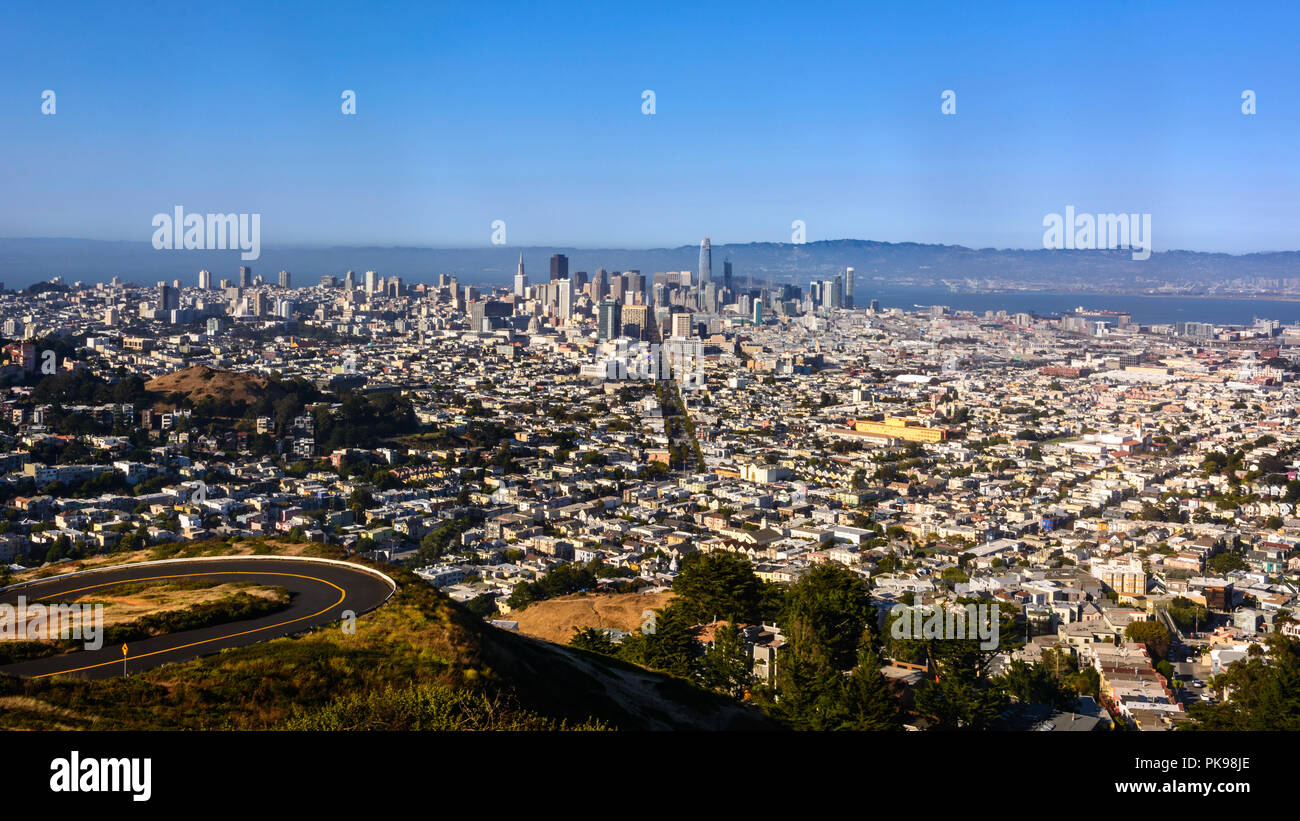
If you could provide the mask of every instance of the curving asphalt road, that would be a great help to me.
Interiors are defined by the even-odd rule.
[[[29,605],[47,601],[72,601],[75,596],[93,602],[97,591],[128,583],[181,578],[210,578],[224,583],[246,581],[285,587],[292,594],[290,606],[271,615],[130,642],[125,669],[130,673],[170,663],[186,661],[224,649],[269,640],[340,620],[345,610],[359,615],[384,603],[393,591],[388,581],[357,565],[324,563],[302,560],[231,557],[211,560],[194,560],[120,566],[33,582],[0,591],[0,603],[16,604],[21,595]],[[37,678],[60,675],[90,678],[105,678],[123,675],[123,654],[120,644],[93,650],[81,649],[65,654],[0,666],[0,673]]]

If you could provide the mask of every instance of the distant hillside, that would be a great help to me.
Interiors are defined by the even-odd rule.
[[[136,674],[127,679],[36,681],[0,676],[0,729],[553,729],[561,727],[655,730],[778,729],[777,725],[753,708],[678,679],[604,657],[491,627],[407,571],[383,568],[399,581],[399,592],[390,603],[358,619],[355,634],[345,634],[335,626]]]
[[[1013,281],[1032,281],[1061,284],[1107,281],[1135,287],[1140,280],[1167,279],[1202,281],[1249,277],[1300,277],[1300,251],[1284,251],[1236,255],[1175,250],[1153,253],[1147,261],[1134,261],[1128,251],[1051,251],[1036,247],[1025,249],[976,249],[955,245],[896,243],[857,239],[836,239],[794,244],[783,241],[712,245],[713,271],[720,278],[724,259],[731,259],[736,277],[804,284],[853,265],[862,281],[877,277],[887,282],[997,277]],[[521,252],[530,277],[546,279],[550,254],[566,253],[571,271],[638,270],[648,275],[658,271],[695,270],[698,264],[698,238],[675,248],[641,249],[503,246],[467,249],[404,247],[263,247],[260,259],[250,263],[256,274],[290,270],[299,286],[314,283],[319,276],[371,269],[400,276],[408,283],[435,282],[440,273],[454,273],[463,282],[504,285],[512,281]],[[66,239],[0,238],[0,279],[8,288],[20,288],[61,275],[65,281],[103,282],[118,274],[125,281],[149,285],[161,280],[195,285],[200,268],[212,271],[216,279],[236,277],[241,262],[238,251],[191,251],[159,254],[148,241],[120,242]]]
[[[180,371],[160,376],[148,381],[145,386],[148,391],[166,398],[173,393],[180,393],[196,405],[205,400],[228,402],[241,405],[248,404],[269,397],[274,401],[284,394],[266,379],[248,374],[217,370],[204,365],[196,365]],[[171,402],[162,402],[161,405],[170,407]]]
[[[574,634],[574,628],[613,628],[627,633],[641,628],[644,610],[665,607],[672,598],[672,593],[575,594],[532,603],[522,610],[513,611],[503,618],[517,621],[521,633],[559,644],[567,644]]]

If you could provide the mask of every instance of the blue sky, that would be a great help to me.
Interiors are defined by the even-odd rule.
[[[1041,248],[1044,214],[1063,211],[1152,213],[1154,247],[1236,252],[1300,249],[1300,71],[1295,53],[1300,14],[1292,4],[962,3],[904,4],[670,3],[315,4],[54,3],[7,9],[0,33],[0,236],[149,240],[152,216],[180,204],[189,211],[262,213],[262,244],[391,244],[468,247],[488,245],[493,219],[506,221],[508,245],[643,246],[789,240],[792,220],[805,221],[808,240],[851,238]],[[357,115],[340,113],[342,90],[357,91]],[[944,89],[957,92],[956,116],[939,113]],[[1240,113],[1243,89],[1257,92],[1257,115]],[[58,94],[54,117],[39,112],[44,88]],[[656,114],[641,114],[642,90],[656,91]]]

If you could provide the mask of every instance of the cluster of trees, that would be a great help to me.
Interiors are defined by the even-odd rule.
[[[946,730],[981,730],[990,728],[1002,714],[1011,699],[1023,693],[1039,694],[1044,691],[1043,672],[1031,664],[1028,669],[1012,668],[1010,679],[991,676],[988,668],[996,654],[1015,648],[1022,631],[1013,615],[999,612],[997,646],[984,650],[979,639],[895,639],[894,622],[901,617],[901,611],[891,615],[885,630],[884,646],[891,657],[904,662],[925,665],[928,673],[915,690],[915,705],[917,712],[929,718],[935,728]],[[960,598],[955,603],[962,605],[979,602]]]
[[[746,559],[724,552],[687,556],[674,583],[675,598],[641,629],[615,645],[601,630],[577,630],[571,644],[693,680],[700,685],[741,699],[748,693],[767,713],[798,729],[895,729],[902,726],[898,705],[880,671],[880,658],[873,631],[875,612],[869,601],[869,584],[865,579],[837,564],[820,565],[789,587],[761,582]],[[774,622],[781,626],[787,642],[778,659],[775,685],[770,687],[753,680],[752,660],[740,626]],[[695,637],[703,623],[713,626],[713,640],[705,647]]]
[[[382,439],[418,431],[419,424],[410,401],[394,394],[376,394],[369,397],[349,392],[344,398],[339,408],[332,412],[327,408],[317,408],[313,413],[316,445],[321,452],[329,452],[343,448],[374,448]]]
[[[473,526],[474,521],[466,517],[462,517],[443,522],[424,536],[421,540],[418,552],[419,561],[423,564],[430,564],[446,553],[451,552],[451,547],[459,537]]]
[[[760,691],[759,700],[769,712],[797,729],[822,730],[900,730],[903,717],[882,673],[879,639],[875,631],[876,611],[869,599],[869,582],[839,564],[829,563],[816,566],[786,590],[778,622],[788,642],[777,659],[776,686]]]
[[[1181,509],[1176,500],[1170,500],[1164,507],[1144,501],[1141,512],[1137,514],[1136,518],[1146,521],[1153,521],[1175,523],[1187,523],[1187,513]]]
[[[1195,631],[1205,627],[1209,623],[1210,615],[1206,607],[1184,597],[1180,596],[1173,599],[1167,607],[1168,614],[1180,630],[1187,631]]]
[[[1152,660],[1157,662],[1165,659],[1170,649],[1171,636],[1167,627],[1162,623],[1155,621],[1136,621],[1129,624],[1125,629],[1124,635],[1126,639],[1144,644]]]
[[[1207,568],[1216,573],[1223,574],[1238,570],[1245,570],[1249,567],[1246,562],[1240,555],[1230,552],[1222,552],[1210,558],[1207,562]]]
[[[1186,729],[1229,731],[1300,731],[1300,640],[1276,632],[1270,635],[1263,646],[1252,645],[1247,659],[1232,664],[1211,683],[1217,690],[1230,689],[1232,694],[1230,700],[1216,704],[1196,703],[1189,708],[1189,715],[1196,721]]]
[[[998,645],[983,649],[979,639],[894,639],[891,621],[879,635],[868,580],[835,563],[821,564],[787,587],[761,582],[746,559],[721,552],[688,556],[674,585],[675,599],[619,644],[597,628],[576,629],[571,645],[686,678],[736,698],[750,698],[767,713],[793,728],[815,730],[877,730],[901,728],[903,718],[899,701],[881,672],[883,655],[926,666],[926,675],[913,691],[915,711],[941,730],[982,730],[994,727],[1012,701],[1071,709],[1079,696],[1099,696],[1100,679],[1094,668],[1082,667],[1067,650],[1046,649],[1039,664],[1014,661],[995,676],[989,670],[994,657],[1015,647],[1024,631],[1012,614],[1000,614]],[[776,622],[787,641],[778,656],[774,683],[770,686],[753,678],[751,657],[740,625]],[[1169,631],[1158,622],[1136,622],[1128,628],[1128,639],[1145,643],[1154,659],[1164,659],[1170,640]],[[1175,599],[1170,608],[1177,620],[1204,618],[1192,601]],[[703,646],[696,638],[704,624],[713,627],[712,641]],[[1293,642],[1289,650],[1300,657],[1300,643]],[[1273,688],[1273,699],[1283,699],[1280,689]]]
[[[767,713],[798,730],[876,730],[901,728],[900,704],[880,670],[883,654],[926,665],[929,673],[915,690],[915,709],[939,729],[981,730],[993,726],[1012,699],[1067,708],[1079,694],[1097,695],[1098,681],[1094,670],[1081,670],[1070,655],[1046,653],[1042,665],[1013,664],[1001,676],[990,676],[988,666],[995,655],[1015,645],[1018,628],[1011,615],[1001,617],[998,647],[982,650],[978,640],[897,640],[876,634],[877,614],[870,602],[868,581],[833,562],[817,566],[791,586],[761,583],[745,559],[724,552],[687,557],[673,586],[677,595],[669,606],[656,611],[652,629],[635,633],[616,646],[601,630],[577,631],[572,644],[688,678],[702,685],[740,698],[747,691]],[[774,622],[781,627],[786,643],[777,658],[775,682],[770,686],[754,681],[744,637],[735,625]],[[715,624],[713,641],[704,648],[693,638],[701,623]]]
[[[33,388],[32,399],[38,404],[86,404],[95,405],[112,403],[130,404],[149,399],[150,393],[144,389],[145,379],[135,374],[122,377],[112,384],[84,369],[64,371],[44,376]]]
[[[532,603],[572,593],[594,589],[597,581],[595,561],[584,564],[572,562],[554,568],[542,578],[532,582],[523,582],[517,585],[507,600],[507,604],[513,609],[523,608]]]
[[[1242,469],[1245,454],[1240,450],[1233,450],[1230,454],[1217,451],[1213,451],[1208,454],[1202,464],[1202,469],[1206,475],[1217,475],[1226,473],[1230,475]]]

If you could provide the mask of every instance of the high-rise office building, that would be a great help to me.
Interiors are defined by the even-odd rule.
[[[763,322],[763,304],[761,300],[755,298],[752,308],[752,321],[754,325],[761,325]]]
[[[558,313],[560,318],[567,322],[571,319],[574,294],[574,283],[572,279],[566,277],[556,282],[559,288],[558,303]]]
[[[179,291],[174,287],[165,283],[160,283],[158,296],[155,307],[158,312],[162,312],[179,309]]]
[[[821,303],[820,307],[824,309],[831,309],[833,300],[834,281],[829,279],[821,281],[819,290],[821,297]]]
[[[701,243],[699,255],[698,274],[698,280],[697,284],[701,287],[711,281],[711,247],[709,238],[704,238]]]
[[[710,282],[704,286],[702,296],[703,306],[706,311],[711,312],[716,312],[719,308],[718,292],[716,283]]]
[[[645,277],[636,269],[624,271],[623,276],[625,283],[625,293],[638,294],[644,294],[645,288]],[[644,302],[644,298],[631,300],[624,299],[626,301]]]
[[[367,270],[364,275],[364,286],[366,295],[373,294],[379,290],[379,276],[375,270]]]
[[[251,267],[247,266],[239,266],[239,287],[244,288],[249,286],[251,278]]]
[[[845,272],[844,287],[844,307],[850,309],[855,308],[854,297],[854,288],[855,272],[853,267],[847,267]]]
[[[203,290],[210,290],[212,286],[212,276],[209,270],[201,270],[198,274],[198,287]]]
[[[280,288],[287,289],[291,289],[291,274],[286,270],[281,270],[278,275],[278,284]]]
[[[687,338],[692,336],[692,315],[688,313],[674,313],[671,317],[671,336],[677,338]]]
[[[724,274],[723,287],[727,289],[731,289],[733,276],[732,264],[728,259],[724,259]]]
[[[468,310],[470,327],[473,332],[490,332],[504,327],[508,318],[512,314],[513,307],[508,303],[492,299],[483,301],[475,300],[468,303]]]
[[[649,327],[649,311],[646,305],[624,305],[621,310],[623,330],[624,334],[636,339],[643,339]]]
[[[344,288],[349,291],[355,290],[356,284],[356,276],[354,270],[348,270],[345,275],[344,280]]]
[[[666,283],[659,282],[653,285],[651,291],[651,301],[656,308],[663,307],[668,305],[668,287]]]
[[[566,255],[557,253],[550,258],[550,281],[554,282],[568,277],[568,259]]]
[[[622,335],[621,314],[621,307],[618,302],[611,300],[602,300],[598,306],[598,340],[603,341],[617,338]]]
[[[521,298],[525,296],[528,285],[528,280],[526,275],[521,251],[519,259],[517,271],[514,281],[514,295]]]

